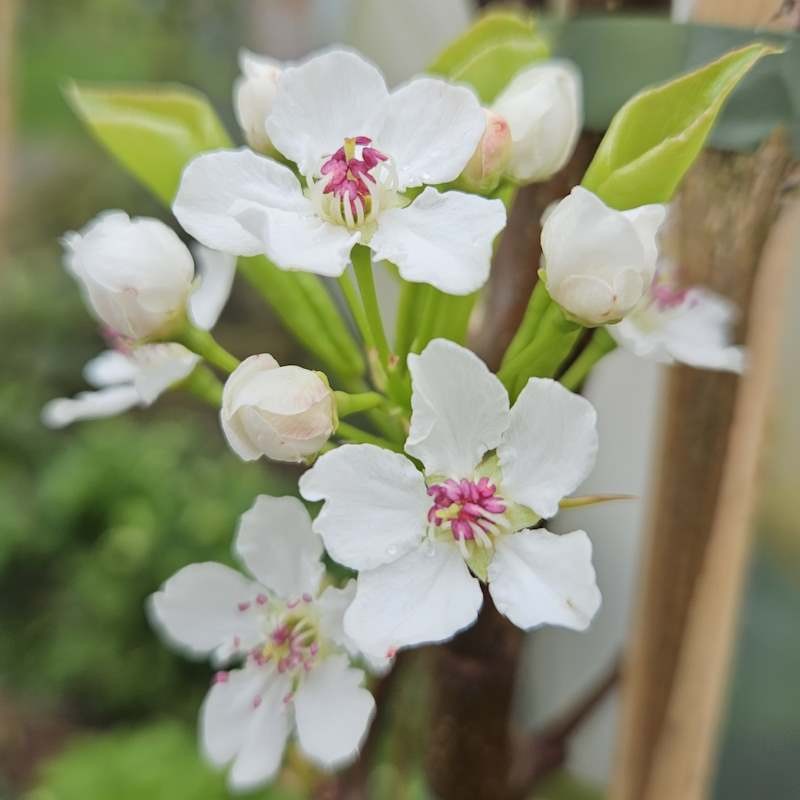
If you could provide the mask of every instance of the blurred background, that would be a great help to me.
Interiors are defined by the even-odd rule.
[[[213,412],[170,394],[150,410],[52,432],[40,425],[39,411],[46,400],[82,390],[81,367],[104,346],[62,266],[58,238],[107,208],[122,208],[133,214],[165,217],[165,211],[89,138],[62,99],[65,81],[179,81],[206,92],[231,132],[236,131],[230,99],[240,45],[287,60],[330,42],[352,43],[381,65],[392,83],[423,69],[442,45],[464,29],[478,9],[470,0],[360,0],[191,0],[72,0],[68,3],[0,0],[0,216],[7,220],[0,241],[0,651],[0,797],[40,800],[148,799],[214,800],[227,797],[223,778],[207,770],[197,754],[194,718],[210,674],[162,647],[144,619],[143,599],[180,566],[196,560],[230,560],[229,545],[237,517],[259,492],[292,492],[293,473],[271,465],[245,465],[226,450]],[[800,742],[800,540],[797,508],[800,444],[798,347],[800,343],[800,269],[795,269],[780,380],[765,457],[757,537],[716,784],[719,800],[800,797],[796,758]],[[593,532],[604,606],[594,628],[583,637],[549,630],[532,638],[519,691],[519,718],[533,726],[561,708],[619,649],[630,619],[663,370],[617,354],[606,361],[588,389],[600,412],[603,458],[587,489],[619,488],[642,496],[636,504],[581,513],[579,525]],[[426,797],[419,770],[424,728],[425,688],[420,667],[401,689],[392,740],[385,745],[376,798]],[[238,355],[269,350],[283,364],[301,357],[263,305],[239,286],[218,327],[220,341]],[[616,700],[612,695],[578,735],[570,754],[570,796],[592,798],[609,775]],[[292,761],[280,785],[255,797],[301,799],[305,767]]]

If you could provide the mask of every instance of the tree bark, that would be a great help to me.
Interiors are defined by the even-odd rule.
[[[668,797],[650,785],[664,741],[677,721],[668,711],[684,678],[680,665],[686,651],[688,630],[698,613],[698,590],[709,573],[714,574],[725,554],[711,547],[728,498],[720,492],[735,453],[729,451],[739,380],[732,375],[675,367],[668,380],[657,493],[653,504],[642,578],[638,615],[626,665],[619,749],[611,797],[615,800],[647,800]],[[753,285],[767,235],[775,219],[782,187],[788,174],[791,158],[786,136],[777,131],[754,155],[711,152],[702,155],[687,177],[673,208],[677,214],[676,247],[683,285],[705,284],[734,301],[744,311],[740,330],[747,331]],[[729,565],[736,574],[724,608],[716,608],[717,618],[704,616],[708,636],[724,649],[731,644],[715,638],[714,625],[729,625],[743,584],[743,559]],[[708,691],[725,679],[727,651],[715,653],[715,670],[701,671]],[[685,776],[674,775],[683,788],[671,797],[694,800],[704,797],[705,784],[680,782]],[[706,725],[701,746],[706,759],[700,770],[708,775],[715,729]],[[736,450],[735,458],[747,460],[747,473],[758,455],[752,435],[748,451]],[[751,494],[739,497],[738,512],[745,519],[752,508]],[[670,763],[676,771],[690,766],[673,759]],[[680,720],[681,730],[693,724],[692,718]]]

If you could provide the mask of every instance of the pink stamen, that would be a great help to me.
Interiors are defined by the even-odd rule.
[[[268,597],[264,594],[258,594],[256,598],[256,603],[261,606],[265,605],[268,601]]]
[[[348,159],[344,147],[340,147],[323,164],[320,170],[321,174],[328,177],[328,181],[323,190],[323,194],[332,194],[341,202],[347,201],[354,217],[358,216],[359,206],[363,210],[366,199],[371,195],[366,181],[376,184],[376,179],[370,172],[380,163],[389,158],[375,148],[369,146],[372,140],[365,136],[357,136],[350,140],[351,145],[361,147],[360,159],[356,155]]]
[[[495,524],[489,515],[505,513],[507,507],[502,498],[496,495],[497,487],[484,476],[477,482],[464,479],[457,481],[450,478],[443,483],[430,486],[426,492],[433,498],[433,504],[428,512],[428,521],[440,528],[444,523],[449,522],[453,537],[457,540],[474,540],[480,531],[491,532]]]
[[[260,695],[256,695],[253,699],[252,704],[253,708],[256,709],[260,706],[262,702],[262,698]]]
[[[238,603],[238,611],[243,612],[250,608],[251,604],[250,602],[242,602]]]

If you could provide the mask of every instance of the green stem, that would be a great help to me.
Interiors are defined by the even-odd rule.
[[[337,411],[339,418],[343,417],[377,408],[386,404],[386,398],[382,394],[375,392],[367,392],[356,394],[351,394],[340,391],[335,391],[334,393],[337,405]]]
[[[540,278],[537,282],[530,298],[522,321],[505,353],[503,360],[504,365],[517,355],[529,344],[533,341],[540,321],[551,302],[544,281]]]
[[[405,362],[405,358],[410,350],[414,336],[414,321],[424,295],[424,285],[422,284],[403,281],[398,306],[395,334],[394,350],[401,362]]]
[[[195,368],[191,374],[183,381],[179,385],[179,387],[193,394],[216,408],[220,408],[222,401],[223,385],[209,368],[201,364]]]
[[[411,347],[411,352],[420,353],[431,339],[433,335],[440,307],[443,294],[431,286],[426,286],[423,298],[423,303],[420,309],[421,317],[417,329],[417,333]]]
[[[401,445],[367,432],[348,423],[340,422],[336,430],[335,435],[339,438],[348,442],[366,444],[371,444],[396,452],[404,452]]]
[[[371,330],[362,304],[359,298],[356,290],[348,274],[345,271],[338,279],[339,284],[346,303],[352,315],[361,336],[367,348],[373,348],[375,345]]]
[[[597,328],[584,350],[567,370],[561,379],[561,383],[567,388],[576,392],[581,387],[592,368],[606,355],[614,350],[618,345],[605,328]]]
[[[371,251],[363,245],[356,245],[353,249],[351,257],[368,325],[384,371],[388,368],[390,352],[384,329],[376,292],[371,260]]]
[[[240,363],[238,359],[218,344],[210,333],[195,327],[187,323],[175,340],[179,342],[193,352],[201,356],[208,362],[228,373],[232,372]]]

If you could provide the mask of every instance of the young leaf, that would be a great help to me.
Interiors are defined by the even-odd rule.
[[[99,141],[121,162],[123,166],[167,204],[172,202],[184,167],[191,158],[202,152],[232,145],[228,135],[208,101],[199,93],[185,87],[174,85],[154,87],[104,87],[73,84],[65,90],[66,98],[75,112]]]
[[[429,68],[429,72],[472,85],[484,103],[490,103],[501,91],[520,69],[534,62],[547,58],[549,54],[548,44],[537,32],[533,18],[508,12],[499,12],[485,15],[446,48]]]
[[[667,83],[641,92],[626,103],[614,117],[583,179],[583,185],[594,192],[613,208],[626,209],[650,203],[668,202],[683,176],[699,153],[723,104],[739,82],[762,57],[780,51],[770,46],[757,43],[732,52],[697,70]]]

